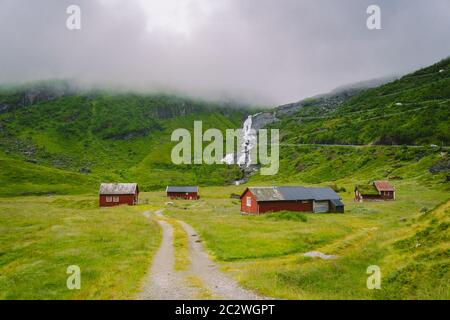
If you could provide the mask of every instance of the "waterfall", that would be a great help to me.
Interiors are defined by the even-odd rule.
[[[242,140],[242,144],[237,148],[240,148],[240,155],[238,159],[235,153],[227,154],[222,161],[228,164],[233,164],[235,163],[244,168],[249,167],[252,161],[250,151],[256,146],[257,142],[257,136],[256,132],[252,127],[252,120],[253,116],[249,115],[247,119],[245,120],[243,124],[241,140]]]

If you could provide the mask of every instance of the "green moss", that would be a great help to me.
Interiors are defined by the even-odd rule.
[[[376,189],[374,185],[357,185],[356,187],[362,195],[378,195],[379,193],[377,189]]]

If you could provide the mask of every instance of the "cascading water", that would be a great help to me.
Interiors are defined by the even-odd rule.
[[[239,156],[238,159],[235,153],[227,154],[223,160],[224,163],[231,164],[235,163],[244,168],[249,167],[252,161],[250,151],[256,146],[257,142],[257,138],[256,131],[252,127],[252,115],[249,115],[247,119],[243,122],[242,134],[241,138],[242,144],[239,146],[240,148]]]
[[[242,136],[240,137],[242,142],[239,148],[238,156],[236,153],[227,154],[222,161],[228,164],[237,164],[244,169],[249,167],[255,159],[251,159],[251,150],[256,146],[257,142],[257,135],[256,130],[252,128],[252,119],[254,115],[249,115],[247,119],[244,121],[242,131]],[[245,179],[235,181],[236,184],[240,184],[246,181]]]

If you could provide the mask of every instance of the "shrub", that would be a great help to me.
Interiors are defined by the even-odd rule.
[[[307,217],[305,214],[297,212],[287,211],[279,211],[281,212],[269,213],[264,216],[268,219],[279,220],[299,221],[306,222],[307,222]]]
[[[336,184],[332,184],[334,185],[330,185],[329,187],[334,190],[334,191],[338,193],[342,192],[346,192],[347,190],[346,191],[345,187],[340,187]]]

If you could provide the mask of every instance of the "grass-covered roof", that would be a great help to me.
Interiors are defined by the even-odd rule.
[[[361,194],[366,195],[378,195],[379,193],[377,189],[373,185],[369,184],[367,185],[357,185],[357,188]]]

